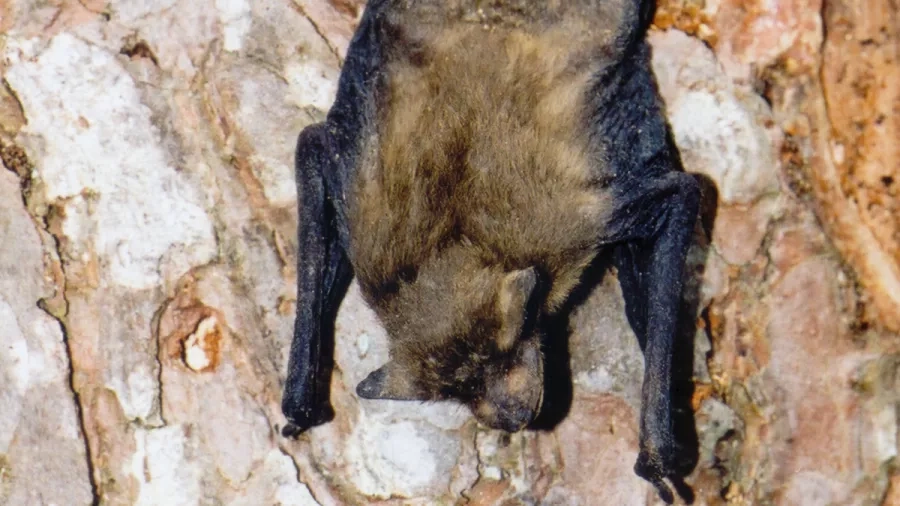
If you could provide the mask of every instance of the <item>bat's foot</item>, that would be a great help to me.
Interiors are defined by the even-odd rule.
[[[682,480],[685,474],[683,465],[677,457],[681,454],[674,448],[665,447],[655,451],[641,449],[634,467],[635,473],[653,485],[662,500],[670,505],[674,502],[674,495],[664,479],[668,479],[686,504],[692,504],[695,498],[692,489]]]
[[[326,405],[315,409],[298,409],[288,413],[286,409],[285,415],[288,421],[281,430],[282,437],[291,439],[295,439],[311,428],[328,422],[333,419],[335,414],[330,405]]]

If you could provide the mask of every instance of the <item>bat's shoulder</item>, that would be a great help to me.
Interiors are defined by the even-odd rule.
[[[449,43],[490,44],[500,42],[512,47],[527,41],[549,43],[543,46],[556,52],[590,53],[594,59],[618,59],[624,47],[642,27],[639,17],[641,0],[556,0],[537,2],[529,0],[504,0],[489,2],[474,0],[386,0],[379,5],[377,15],[385,36],[381,40],[388,50],[385,54],[402,59],[410,57],[420,58],[432,48],[444,46]],[[456,46],[456,50],[466,50],[468,46]],[[512,38],[503,36],[510,34],[520,35]]]

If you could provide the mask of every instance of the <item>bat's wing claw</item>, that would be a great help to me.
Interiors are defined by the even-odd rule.
[[[308,427],[304,428],[291,422],[287,422],[281,430],[282,436],[289,439],[296,439],[304,432],[308,429]]]
[[[286,415],[287,422],[280,432],[284,438],[295,439],[311,428],[331,421],[336,414],[330,405],[326,404],[312,410],[302,409],[297,411],[295,415]]]
[[[650,482],[656,489],[661,499],[667,504],[673,504],[674,500],[674,496],[671,490],[662,479],[656,479]]]

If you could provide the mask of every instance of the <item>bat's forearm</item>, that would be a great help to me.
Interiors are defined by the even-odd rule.
[[[297,266],[297,302],[294,335],[290,351],[287,376],[282,403],[282,409],[292,427],[285,427],[286,432],[296,433],[319,423],[320,415],[318,411],[322,403],[318,391],[322,344],[322,326],[323,294],[328,228],[325,211],[325,188],[320,166],[327,161],[328,146],[321,125],[315,125],[304,130],[298,141],[297,158],[297,181],[299,197],[299,219],[298,234],[299,256]]]

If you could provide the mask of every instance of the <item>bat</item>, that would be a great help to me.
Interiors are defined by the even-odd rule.
[[[511,432],[526,428],[541,409],[543,395],[545,322],[559,312],[589,265],[602,254],[614,262],[626,304],[626,314],[644,355],[639,452],[634,470],[671,503],[674,495],[663,480],[679,478],[672,418],[671,370],[686,256],[698,212],[699,184],[684,171],[669,131],[650,65],[650,49],[644,38],[655,8],[652,0],[370,0],[349,47],[333,105],[324,122],[304,128],[298,139],[295,162],[299,198],[297,310],[282,406],[287,422],[282,434],[290,438],[333,417],[327,388],[328,332],[349,280],[355,276],[366,303],[373,308],[390,338],[390,360],[357,385],[358,396],[369,399],[454,400],[468,406],[480,424]]]

